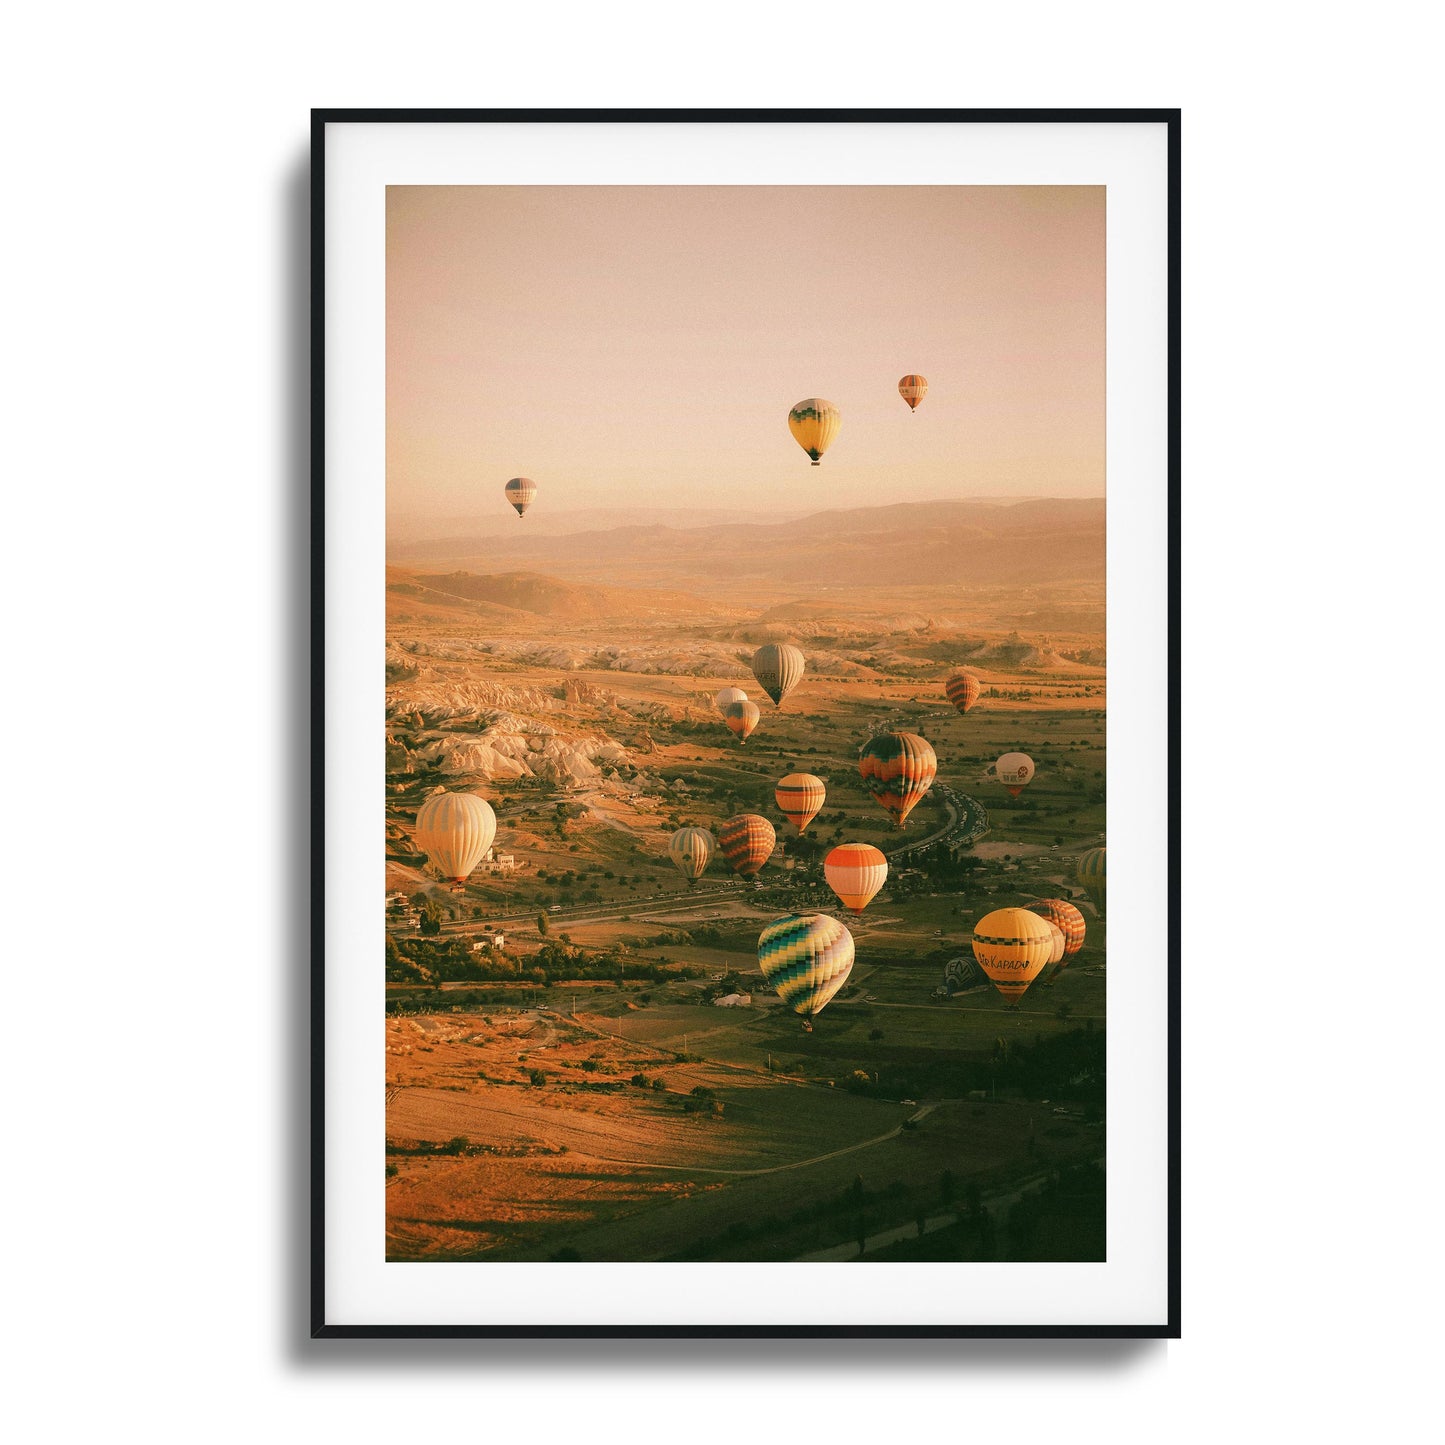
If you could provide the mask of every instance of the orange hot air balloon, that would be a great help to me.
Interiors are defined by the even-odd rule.
[[[908,404],[911,412],[915,411],[928,392],[928,383],[926,378],[918,374],[909,374],[901,378],[898,384],[899,393]]]
[[[888,874],[888,863],[882,851],[872,845],[852,843],[840,845],[829,852],[824,861],[824,872],[827,883],[843,904],[858,915],[883,886]]]
[[[1070,902],[1058,899],[1045,899],[1036,901],[1027,905],[1028,910],[1048,920],[1061,929],[1065,939],[1065,959],[1079,952],[1083,945],[1086,931],[1086,923],[1083,913]]]
[[[1015,1001],[1022,996],[1048,963],[1054,949],[1056,925],[1022,907],[1008,907],[991,912],[975,925],[972,942],[973,954],[986,975],[1005,999]]]
[[[812,774],[792,773],[781,778],[775,789],[775,800],[780,810],[797,829],[801,835],[821,809],[826,799],[826,790],[823,780]]]
[[[757,705],[747,700],[730,703],[724,710],[723,714],[726,725],[744,744],[760,720],[760,710]]]
[[[945,691],[948,699],[960,714],[966,714],[977,701],[982,691],[982,686],[976,675],[964,668],[955,668],[945,678]]]
[[[718,828],[716,838],[718,847],[734,872],[745,878],[755,877],[773,853],[776,841],[776,835],[772,825],[766,818],[755,814],[742,814],[729,819]]]
[[[927,740],[914,733],[892,732],[874,736],[860,751],[860,774],[865,785],[873,796],[894,819],[896,826],[902,827],[911,811],[931,787],[937,772],[937,756]]]
[[[1035,765],[1030,757],[1020,752],[1011,752],[1000,756],[995,765],[995,770],[1000,781],[1005,784],[1011,796],[1017,797],[1033,778],[1036,771]]]

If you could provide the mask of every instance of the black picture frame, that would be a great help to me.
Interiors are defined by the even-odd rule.
[[[311,1212],[310,1335],[316,1339],[794,1338],[1131,1339],[1180,1338],[1180,669],[1180,111],[1176,109],[750,109],[318,109],[311,112],[311,699],[311,922],[310,1039]],[[1072,1325],[623,1325],[441,1325],[333,1323],[326,1318],[325,1156],[326,864],[325,776],[326,746],[326,440],[326,132],[332,124],[542,123],[879,123],[1163,125],[1167,132],[1167,388],[1168,876],[1167,1318],[1163,1323]]]

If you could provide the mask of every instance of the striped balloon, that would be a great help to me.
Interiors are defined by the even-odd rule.
[[[1036,901],[1027,905],[1029,910],[1053,923],[1062,930],[1065,940],[1065,956],[1070,957],[1080,951],[1084,942],[1086,930],[1085,918],[1078,908],[1068,901],[1059,899],[1045,899]]]
[[[755,877],[774,852],[776,836],[773,826],[764,816],[753,814],[742,814],[729,819],[720,826],[717,833],[717,843],[728,863],[737,874],[745,878]]]
[[[961,714],[966,714],[978,699],[981,694],[982,686],[976,675],[963,668],[955,668],[945,678],[945,689],[948,700]]]
[[[860,774],[865,785],[873,796],[894,819],[896,826],[902,827],[911,811],[931,787],[937,772],[937,756],[927,740],[914,733],[892,732],[874,736],[860,751]]]
[[[1066,950],[1065,936],[1062,929],[1050,920],[1045,919],[1051,930],[1051,946],[1050,955],[1047,961],[1047,966],[1060,964],[1064,958]]]
[[[518,477],[510,480],[505,484],[504,492],[508,501],[513,505],[519,516],[523,516],[537,494],[537,486],[530,478]]]
[[[724,713],[729,705],[735,702],[744,702],[748,700],[747,694],[741,689],[733,685],[722,689],[715,696],[713,700],[716,708],[720,713]]]
[[[1105,909],[1106,881],[1106,848],[1098,847],[1087,852],[1078,861],[1076,869],[1076,879],[1086,890],[1094,902],[1099,913],[1103,913]]]
[[[760,709],[752,701],[744,700],[730,703],[724,711],[724,719],[728,728],[744,743],[751,734],[760,719]]]
[[[426,798],[418,811],[414,832],[415,844],[443,876],[459,887],[476,867],[492,844],[496,830],[496,816],[490,805],[475,794],[440,791]]]
[[[829,852],[824,861],[824,872],[827,883],[844,905],[858,915],[883,886],[888,874],[887,860],[882,851],[871,845],[853,843],[840,845]]]
[[[1036,774],[1035,764],[1028,755],[1018,752],[1011,752],[1000,756],[995,765],[995,770],[999,779],[1006,787],[1011,796],[1017,797]]]
[[[760,935],[758,947],[759,970],[785,1004],[807,1019],[819,1013],[844,984],[854,963],[854,942],[846,926],[828,916],[815,914],[784,916],[767,925]]]
[[[812,774],[792,773],[781,778],[775,789],[775,800],[780,810],[801,834],[822,808],[826,798],[826,789],[823,780]]]
[[[837,407],[830,402],[819,398],[809,398],[798,403],[789,411],[788,424],[793,437],[807,453],[815,466],[820,465],[822,456],[836,436],[841,424],[841,416]]]
[[[674,833],[669,842],[668,850],[671,860],[689,883],[693,883],[702,875],[715,851],[715,841],[710,831],[695,827],[684,827]]]
[[[916,411],[917,406],[927,394],[928,388],[928,383],[926,378],[918,374],[909,374],[901,378],[898,384],[899,393],[909,405],[911,411]]]
[[[1020,998],[1048,963],[1054,948],[1056,926],[1024,908],[1008,907],[989,913],[975,925],[972,942],[974,955],[986,975],[1004,998],[1011,1001]]]
[[[781,706],[783,700],[801,680],[806,667],[806,659],[800,649],[791,645],[766,644],[754,654],[751,664],[754,675],[777,706]]]

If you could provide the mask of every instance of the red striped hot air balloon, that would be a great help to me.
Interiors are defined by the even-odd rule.
[[[885,854],[872,845],[852,843],[840,845],[829,852],[824,861],[824,872],[827,883],[843,904],[858,915],[883,886],[888,874],[888,866]]]
[[[1086,924],[1083,913],[1070,902],[1058,899],[1045,899],[1036,901],[1027,905],[1028,910],[1052,922],[1062,931],[1065,941],[1065,960],[1080,951],[1085,940]]]
[[[873,796],[894,819],[896,826],[902,827],[911,811],[931,787],[937,772],[937,758],[932,746],[922,737],[914,733],[890,732],[874,736],[860,751],[860,774],[865,785]]]
[[[908,404],[911,412],[915,411],[928,392],[928,383],[926,378],[918,374],[908,374],[901,378],[898,384],[899,393]]]
[[[757,705],[748,700],[744,700],[730,703],[724,710],[723,714],[726,725],[744,744],[759,722],[761,714]]]
[[[978,699],[982,691],[982,686],[976,675],[964,668],[955,668],[945,678],[945,690],[948,700],[960,714],[966,714]]]
[[[775,790],[775,800],[780,810],[797,829],[801,835],[821,809],[826,799],[826,789],[822,779],[807,773],[791,773],[780,779]]]
[[[754,878],[773,853],[776,841],[776,835],[772,825],[764,816],[753,814],[742,814],[729,819],[718,828],[716,836],[718,848],[736,874],[745,878]]]

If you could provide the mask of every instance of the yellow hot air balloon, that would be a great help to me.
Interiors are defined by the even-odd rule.
[[[1095,904],[1097,910],[1101,916],[1105,909],[1106,885],[1106,847],[1091,849],[1079,858],[1076,869],[1076,880],[1084,887]]]
[[[1006,787],[1011,796],[1017,797],[1033,778],[1036,771],[1033,761],[1025,754],[1018,752],[1011,752],[1000,756],[995,765],[995,770],[999,779]]]
[[[918,374],[908,374],[901,378],[898,384],[898,390],[903,399],[908,403],[911,412],[915,411],[928,392],[928,383],[926,378]]]
[[[986,975],[1005,999],[1013,1001],[1021,997],[1047,964],[1054,950],[1057,926],[1023,907],[1008,907],[991,912],[975,925],[972,942],[973,954]]]
[[[824,861],[824,872],[827,883],[843,904],[858,915],[883,886],[888,874],[888,865],[885,855],[873,845],[855,844],[842,844],[829,852]]]
[[[529,478],[518,477],[510,480],[505,484],[504,491],[507,499],[515,509],[520,517],[524,515],[534,499],[538,489],[536,483]]]
[[[725,713],[728,706],[735,702],[745,702],[749,700],[747,694],[741,689],[735,686],[731,686],[722,689],[716,694],[713,700],[716,708],[720,713]]]
[[[822,779],[812,774],[792,773],[783,777],[776,786],[775,799],[779,808],[801,835],[821,809],[826,799],[826,788]]]
[[[794,438],[810,457],[814,466],[820,465],[822,457],[836,436],[841,424],[841,413],[833,403],[819,398],[808,398],[795,405],[788,415],[788,426]]]
[[[668,850],[671,860],[691,885],[703,874],[715,851],[715,841],[712,834],[707,830],[695,827],[685,827],[676,831],[670,839]]]
[[[775,704],[781,707],[782,702],[803,677],[806,667],[806,658],[800,649],[790,644],[766,644],[758,649],[751,661],[753,673]]]
[[[730,703],[724,711],[724,719],[727,726],[744,744],[760,720],[760,711],[757,705],[746,699],[742,701]]]
[[[473,794],[439,791],[428,797],[418,811],[414,832],[416,846],[454,887],[457,892],[491,846],[496,832],[496,814],[487,802]]]

